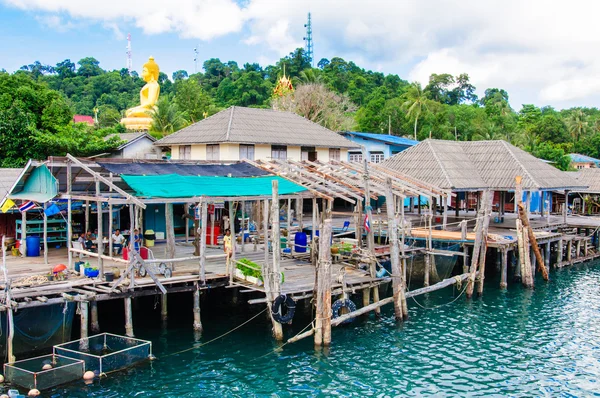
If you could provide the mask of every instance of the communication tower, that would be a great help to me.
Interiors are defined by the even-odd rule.
[[[129,72],[130,73],[131,73],[133,68],[132,63],[132,54],[131,39],[131,35],[132,34],[128,33],[127,38],[127,45],[126,49],[127,59],[127,68]]]
[[[305,42],[305,47],[306,55],[310,60],[312,66],[314,67],[314,49],[313,45],[312,32],[311,13],[309,11],[308,16],[308,20],[306,24],[304,26],[306,29],[306,35],[303,39]]]
[[[198,71],[198,49],[196,46],[194,49],[194,70],[196,74]]]

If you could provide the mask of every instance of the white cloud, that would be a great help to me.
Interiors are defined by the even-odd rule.
[[[473,83],[482,91],[489,87],[499,87],[508,90],[514,107],[519,108],[522,103],[550,104],[559,107],[577,105],[594,106],[595,93],[600,87],[600,54],[596,50],[600,41],[600,33],[596,19],[600,9],[600,3],[593,0],[528,0],[462,0],[446,1],[424,0],[327,0],[248,0],[241,2],[230,0],[146,0],[87,2],[76,0],[3,0],[12,6],[34,11],[98,21],[110,27],[132,21],[147,34],[175,32],[183,37],[207,40],[232,33],[245,32],[240,41],[256,47],[256,58],[271,59],[287,54],[296,47],[301,46],[307,12],[312,11],[315,48],[315,58],[339,56],[355,61],[358,65],[391,73],[403,72],[402,77],[426,82],[430,73],[468,73]]]

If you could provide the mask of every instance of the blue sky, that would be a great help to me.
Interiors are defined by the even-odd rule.
[[[216,57],[224,61],[271,63],[303,44],[304,27],[307,12],[312,11],[316,59],[339,56],[368,69],[399,74],[403,79],[425,83],[431,73],[469,73],[481,96],[486,88],[497,87],[508,90],[513,108],[519,109],[524,102],[561,108],[575,106],[596,106],[600,100],[600,55],[597,50],[600,39],[600,31],[596,19],[600,12],[600,3],[589,0],[558,1],[474,0],[281,0],[106,0],[99,2],[76,0],[0,0],[0,68],[12,71],[35,60],[52,65],[67,58],[76,61],[87,56],[95,56],[105,69],[118,69],[125,66],[126,34],[132,33],[134,69],[138,69],[151,54],[168,75],[181,68],[193,73],[193,48],[198,46],[200,60]]]

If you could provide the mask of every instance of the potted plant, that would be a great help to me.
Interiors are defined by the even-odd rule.
[[[235,276],[238,278],[257,285],[261,287],[264,283],[264,281],[260,265],[246,258],[241,258],[237,263],[235,271]],[[285,278],[283,272],[281,274],[281,283],[285,282]]]

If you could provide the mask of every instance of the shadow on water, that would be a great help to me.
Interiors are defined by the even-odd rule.
[[[464,296],[449,304],[460,292],[456,287],[408,300],[410,319],[402,324],[394,321],[392,307],[385,307],[379,320],[373,315],[333,330],[333,345],[329,351],[315,351],[310,338],[278,349],[270,334],[270,326],[265,313],[235,332],[207,345],[202,344],[234,328],[263,310],[264,306],[243,304],[250,296],[241,294],[238,306],[232,305],[232,290],[209,291],[202,301],[202,320],[205,331],[198,341],[192,329],[192,294],[174,294],[169,297],[169,319],[166,328],[161,328],[160,303],[151,298],[136,299],[134,310],[134,330],[138,338],[151,340],[157,360],[114,373],[90,386],[78,382],[54,389],[44,396],[63,397],[115,397],[282,396],[365,396],[428,395],[445,396],[468,395],[598,395],[600,371],[600,324],[597,320],[600,308],[600,267],[590,263],[552,272],[550,283],[537,278],[535,291],[526,290],[513,281],[505,292],[498,289],[498,282],[492,275],[487,279],[483,297],[467,300]],[[101,330],[124,334],[122,300],[99,305]],[[311,310],[300,304],[292,327],[284,328],[287,339],[302,330],[310,321]],[[196,344],[197,348],[172,355]]]

